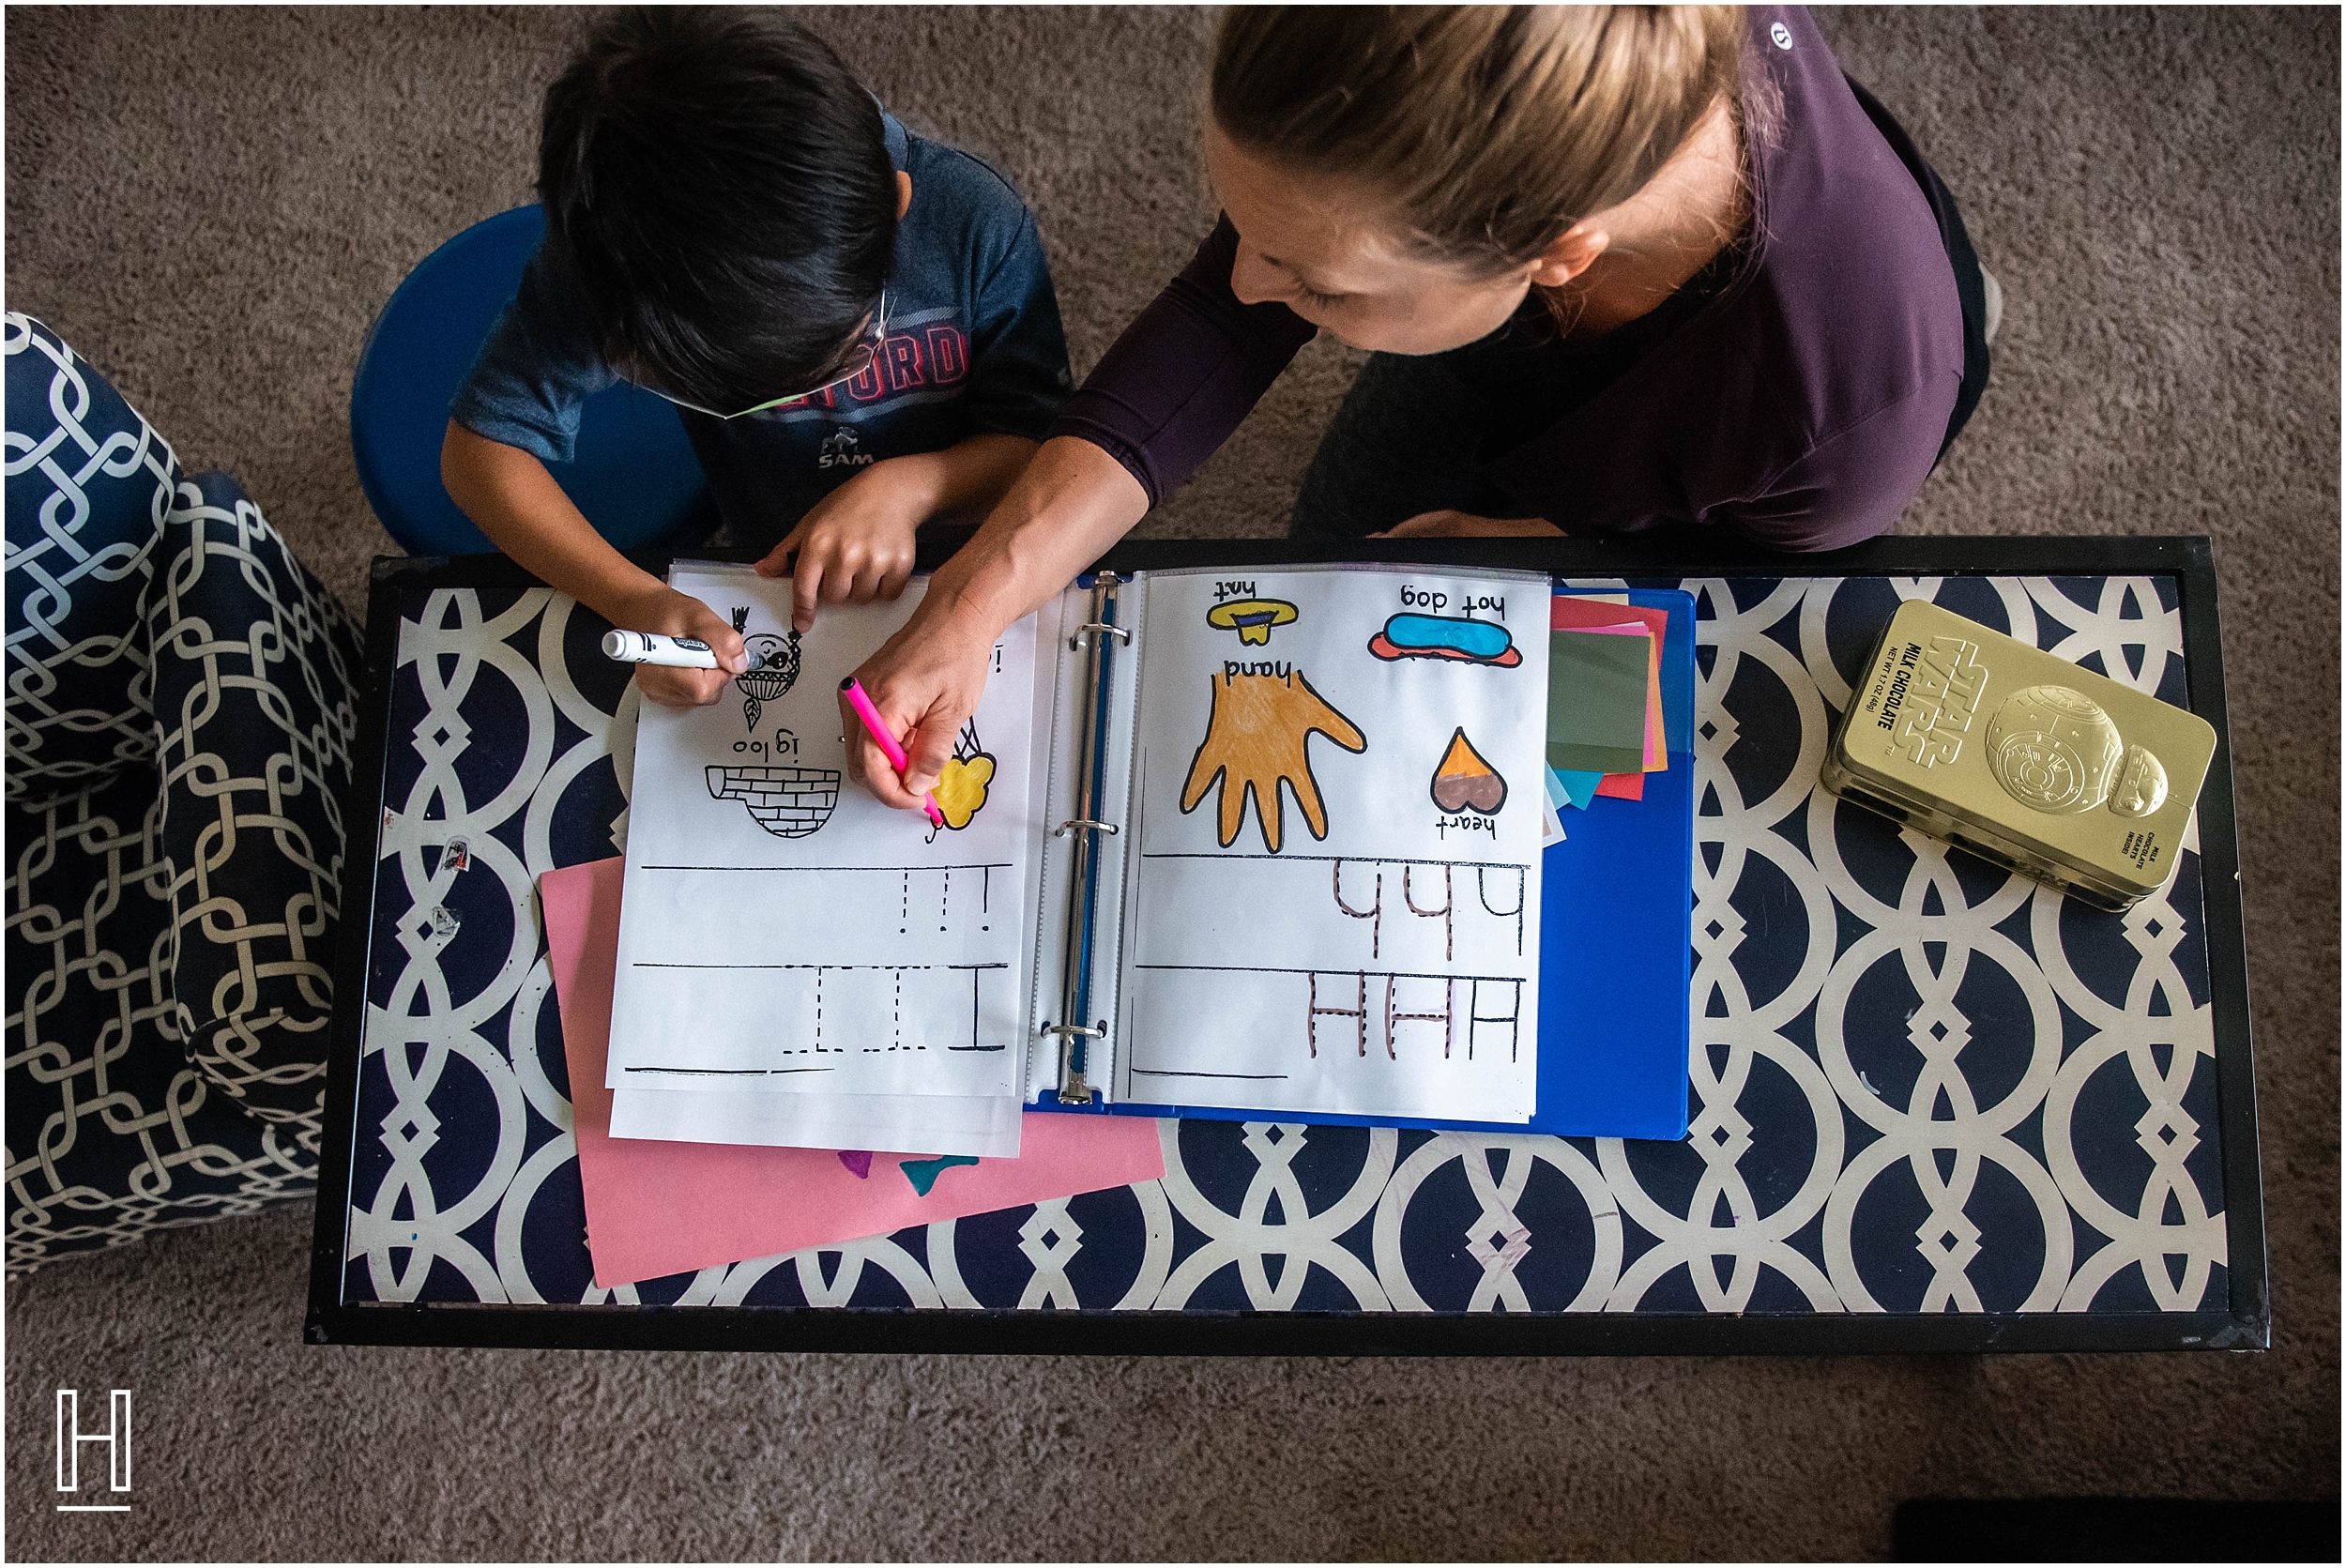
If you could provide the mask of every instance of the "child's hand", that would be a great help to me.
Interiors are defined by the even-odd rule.
[[[708,643],[719,660],[719,669],[702,669],[637,664],[633,677],[646,699],[674,708],[706,706],[718,700],[735,677],[748,667],[741,637],[728,623],[701,601],[659,583],[614,607],[620,612],[614,623],[625,629],[695,639]]]
[[[915,530],[937,508],[934,464],[911,458],[877,463],[823,497],[755,569],[767,577],[793,577],[793,626],[801,632],[813,630],[818,601],[865,602],[878,597],[891,601],[901,595],[911,574],[915,556]]]

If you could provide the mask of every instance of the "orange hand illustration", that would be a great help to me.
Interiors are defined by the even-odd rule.
[[[1312,837],[1324,840],[1328,830],[1325,809],[1311,770],[1307,749],[1310,735],[1319,733],[1351,753],[1364,752],[1365,738],[1351,722],[1325,702],[1298,670],[1280,674],[1210,675],[1211,708],[1207,735],[1195,755],[1179,808],[1186,814],[1220,782],[1218,842],[1227,848],[1242,826],[1246,797],[1251,793],[1266,847],[1274,854],[1281,848],[1283,807],[1278,786],[1284,781],[1294,794]]]

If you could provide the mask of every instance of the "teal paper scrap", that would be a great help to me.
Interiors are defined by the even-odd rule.
[[[1598,772],[1578,770],[1559,770],[1551,767],[1547,771],[1556,787],[1563,792],[1565,802],[1576,809],[1585,809],[1594,797],[1604,775]]]
[[[1603,774],[1643,771],[1651,636],[1559,630],[1551,632],[1546,755],[1548,765],[1560,773],[1575,771]]]

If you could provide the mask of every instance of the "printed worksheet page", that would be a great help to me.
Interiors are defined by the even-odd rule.
[[[1354,568],[1147,573],[1137,650],[1140,662],[1117,1065],[1118,1094],[1128,1100],[1252,1109],[1498,1122],[1524,1122],[1535,1110],[1539,914],[1548,590],[1544,575]]]
[[[845,776],[838,692],[842,681],[908,618],[926,586],[918,578],[895,604],[824,606],[815,630],[800,636],[790,631],[790,585],[740,569],[680,565],[670,580],[742,630],[752,664],[712,707],[683,710],[644,703],[635,742],[607,1084],[622,1088],[834,1095],[1017,1096],[1024,1064],[1022,938],[1034,925],[1026,903],[1035,671],[1034,618],[1014,625],[997,647],[990,680],[935,794],[944,825],[884,808]]]

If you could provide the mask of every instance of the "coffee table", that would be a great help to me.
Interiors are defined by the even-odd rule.
[[[2215,570],[2201,539],[1887,539],[1822,557],[1768,556],[1707,541],[1363,541],[1349,557],[1543,569],[1573,583],[1683,586],[1699,600],[1690,1136],[1676,1144],[1202,1121],[1162,1123],[1167,1175],[1159,1180],[606,1291],[591,1285],[557,1018],[535,912],[537,873],[612,854],[633,707],[626,672],[597,650],[604,622],[498,557],[377,562],[337,977],[337,1012],[307,1337],[315,1343],[1138,1353],[1683,1353],[2261,1348],[2269,1337],[2250,1035]],[[1821,793],[1817,768],[1850,678],[1897,601],[1926,597],[2204,715],[2220,746],[2174,881],[2123,918],[2085,908]],[[1111,570],[1325,559],[1290,541],[1128,542],[1101,563]]]

